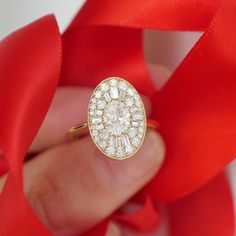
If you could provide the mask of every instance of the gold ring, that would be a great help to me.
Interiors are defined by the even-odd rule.
[[[127,81],[118,77],[112,77],[104,80],[99,83],[93,92],[90,99],[88,107],[88,122],[73,126],[67,133],[67,136],[71,139],[77,139],[85,135],[89,132],[95,144],[100,151],[107,156],[114,159],[123,160],[133,156],[140,148],[145,137],[147,126],[156,129],[158,125],[156,121],[151,120],[147,123],[145,109],[141,97],[134,87]]]

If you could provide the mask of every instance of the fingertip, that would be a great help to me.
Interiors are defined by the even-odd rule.
[[[156,131],[152,129],[149,129],[147,132],[147,142],[145,149],[147,150],[149,146],[149,150],[152,150],[152,154],[150,154],[151,159],[153,160],[153,164],[157,172],[159,170],[163,163],[166,151],[164,141],[161,135]],[[153,148],[150,148],[151,147]]]
[[[132,194],[129,192],[135,192],[135,188],[140,188],[147,182],[157,173],[161,166],[164,160],[165,152],[165,147],[164,142],[160,134],[152,129],[147,131],[145,139],[140,149],[136,154],[128,159],[120,161],[121,160],[115,160],[105,157],[100,151],[96,150],[94,157],[94,162],[96,166],[95,171],[100,172],[98,176],[103,176],[103,182],[106,188],[108,188],[115,183],[118,188],[125,188],[130,190],[130,191],[123,192],[127,195]]]
[[[142,96],[141,95],[142,99],[145,109],[146,114],[147,118],[148,116],[149,118],[152,111],[152,104],[150,98],[147,97],[143,95]]]
[[[165,66],[160,64],[150,63],[148,63],[147,66],[151,79],[153,82],[156,88],[159,89],[166,83],[168,79],[171,75],[171,71]]]
[[[122,234],[121,230],[118,224],[114,222],[110,222],[108,225],[107,231],[105,235],[106,236],[121,236]]]

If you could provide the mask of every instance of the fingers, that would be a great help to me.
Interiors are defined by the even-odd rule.
[[[91,88],[79,87],[59,87],[56,92],[53,102],[45,119],[40,129],[31,146],[30,151],[37,152],[46,149],[50,147],[61,143],[65,141],[65,134],[69,128],[77,124],[82,123],[87,121],[87,113],[88,103],[93,90]],[[148,66],[149,72],[152,79],[157,88],[161,88],[166,81],[170,75],[170,73],[168,69],[162,65],[149,63]],[[147,116],[150,114],[151,109],[151,105],[150,100],[146,97],[142,95],[142,99],[144,103]]]
[[[85,122],[87,115],[87,109],[89,98],[91,94],[92,90],[88,88],[74,87],[59,87],[56,92],[55,96],[50,108],[40,129],[31,146],[30,151],[37,152],[43,149],[45,149],[65,141],[65,134],[68,129],[72,126],[78,123]]]
[[[65,141],[65,135],[69,128],[77,124],[82,123],[87,121],[87,113],[88,103],[93,90],[89,88],[79,87],[59,87],[56,92],[53,102],[40,129],[31,146],[30,151],[37,152],[48,148],[61,143]],[[150,114],[151,104],[148,98],[143,96],[142,98],[144,103],[147,115]]]
[[[35,212],[49,229],[57,235],[77,235],[83,232],[109,215],[143,186],[147,183],[160,167],[163,161],[165,150],[162,139],[158,133],[149,130],[141,149],[136,153],[134,157],[124,161],[115,161],[103,156],[97,149],[89,137],[80,140],[72,143],[67,143],[49,150],[43,153],[37,158],[27,163],[25,169],[25,192]]]

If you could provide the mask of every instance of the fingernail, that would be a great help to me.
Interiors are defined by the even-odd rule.
[[[164,143],[162,138],[158,132],[152,129],[149,129],[147,132],[146,137],[144,143],[143,152],[144,156],[145,154],[153,160],[154,167],[155,165],[157,165],[158,169],[159,169],[164,159],[165,149]]]
[[[109,223],[106,234],[105,236],[121,236],[121,231],[119,227],[116,223],[112,222],[110,223]]]
[[[151,78],[155,85],[157,89],[160,89],[166,82],[169,77],[170,77],[171,73],[169,69],[168,69],[164,66],[159,64],[149,63],[148,62],[148,67],[150,75]]]
[[[148,142],[151,146],[153,150],[153,152],[157,152],[160,147],[159,146],[160,138],[158,134],[154,129],[151,129],[147,131],[146,138],[146,142]]]

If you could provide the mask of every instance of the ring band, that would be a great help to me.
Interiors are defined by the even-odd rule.
[[[88,124],[89,123],[86,122],[79,124],[72,127],[68,130],[67,135],[68,139],[72,140],[76,140],[85,136],[89,133]],[[159,123],[155,120],[151,119],[147,119],[147,126],[148,128],[156,130],[159,126]]]
[[[140,148],[143,142],[146,132],[146,128],[149,127],[155,129],[158,127],[158,123],[154,120],[146,120],[146,115],[143,103],[141,97],[133,86],[127,81],[118,77],[112,77],[104,80],[97,85],[91,96],[88,107],[88,121],[74,126],[68,130],[67,137],[71,139],[77,139],[84,136],[89,133],[99,150],[108,157],[115,159],[122,160],[126,159],[134,155]]]

